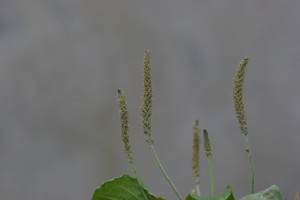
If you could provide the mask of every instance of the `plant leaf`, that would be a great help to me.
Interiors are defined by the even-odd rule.
[[[159,197],[156,197],[149,193],[144,187],[140,185],[138,179],[128,176],[130,175],[124,174],[124,175],[108,181],[104,183],[98,188],[95,191],[93,195],[92,200],[145,200],[145,198],[142,191],[143,190],[148,200],[165,200]]]
[[[198,196],[194,194],[189,194],[186,198],[186,200],[234,200],[234,197],[232,192],[232,188],[228,185],[225,189],[225,190],[222,194],[211,196]]]
[[[254,194],[248,195],[240,199],[241,200],[282,200],[282,196],[279,187],[278,187],[275,185],[272,186],[266,189],[261,191]]]

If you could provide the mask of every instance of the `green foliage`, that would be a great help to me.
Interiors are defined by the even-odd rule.
[[[193,194],[189,194],[186,198],[186,200],[234,200],[234,197],[232,192],[232,188],[229,186],[228,185],[225,189],[225,191],[221,194],[210,196],[200,196]]]
[[[254,194],[249,195],[242,198],[239,200],[282,200],[282,196],[279,188],[275,185],[272,186],[266,189],[261,191]]]
[[[165,200],[159,197],[156,197],[148,192],[145,188],[142,188],[144,192],[144,194],[141,191],[139,182],[137,178],[130,177],[129,175],[125,174],[119,177],[108,181],[104,183],[98,188],[95,191],[93,195],[92,200],[143,200],[145,199],[144,195],[145,194],[148,200]]]

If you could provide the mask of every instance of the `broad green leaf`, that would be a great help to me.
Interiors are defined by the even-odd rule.
[[[104,183],[98,188],[95,191],[93,195],[92,200],[164,200],[164,199],[156,197],[149,193],[144,187],[139,184],[138,179],[129,176],[129,175],[125,174],[124,175],[108,181]]]
[[[234,200],[234,197],[232,192],[232,188],[229,186],[228,185],[225,189],[225,190],[222,194],[211,196],[198,196],[194,194],[189,194],[186,198],[186,200]]]
[[[275,185],[274,185],[270,187],[269,188],[262,191],[258,192],[254,194],[248,195],[240,199],[241,200],[282,200],[282,196],[279,188]]]

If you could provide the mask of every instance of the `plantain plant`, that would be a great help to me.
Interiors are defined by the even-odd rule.
[[[230,185],[226,186],[224,193],[215,193],[215,183],[213,170],[212,153],[211,145],[208,132],[204,129],[201,131],[199,123],[199,120],[195,120],[193,137],[192,154],[192,170],[194,181],[194,188],[184,198],[171,180],[159,159],[155,148],[151,130],[152,125],[151,121],[152,115],[152,84],[150,58],[150,52],[146,50],[144,57],[143,99],[142,105],[140,109],[144,135],[146,136],[146,142],[154,160],[166,181],[179,200],[233,200],[235,199]],[[132,175],[124,174],[114,179],[104,182],[100,187],[96,189],[91,200],[164,200],[163,198],[154,196],[145,188],[141,179],[139,178],[133,155],[129,141],[129,123],[127,106],[125,92],[119,89],[117,92],[117,97],[119,104],[121,127],[121,136],[124,146],[125,152],[132,170]],[[251,183],[251,194],[239,199],[242,200],[282,200],[282,196],[278,187],[274,185],[260,192],[254,193],[255,184],[253,163],[248,136],[248,129],[243,100],[243,87],[246,67],[249,59],[246,56],[237,67],[234,79],[233,88],[233,100],[234,108],[241,132],[244,137],[247,155],[249,160]],[[207,158],[209,166],[209,172],[211,179],[211,196],[203,196],[200,189],[200,145],[200,133],[203,132],[203,142],[204,152]]]

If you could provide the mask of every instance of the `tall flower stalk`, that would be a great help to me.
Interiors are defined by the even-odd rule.
[[[204,145],[205,153],[207,157],[209,165],[210,176],[211,180],[211,192],[212,196],[215,195],[215,186],[214,175],[213,168],[212,155],[211,146],[209,138],[208,133],[205,128],[203,131]]]
[[[144,60],[144,69],[143,90],[143,103],[141,109],[143,127],[144,135],[145,133],[147,139],[146,140],[149,146],[149,148],[155,161],[167,182],[168,182],[172,189],[175,193],[178,198],[178,199],[183,200],[182,196],[181,195],[176,187],[167,174],[158,157],[154,146],[154,140],[151,133],[151,127],[152,105],[152,96],[153,98],[152,91],[151,71],[150,60],[150,52],[148,49],[145,53]]]
[[[246,148],[246,150],[248,157],[250,167],[251,183],[251,192],[254,193],[254,185],[255,181],[253,163],[252,157],[250,149],[250,145],[248,137],[248,128],[244,106],[243,99],[243,86],[245,74],[246,67],[249,59],[248,57],[245,57],[240,63],[237,67],[233,86],[233,100],[235,112],[239,123],[241,133],[243,134],[245,142]]]
[[[137,178],[137,171],[134,159],[132,155],[131,147],[129,141],[129,136],[128,132],[129,130],[128,113],[127,104],[125,96],[125,94],[122,90],[118,90],[118,94],[117,96],[119,104],[120,117],[121,125],[121,135],[124,146],[124,149],[127,156],[129,162],[132,168],[133,173]]]
[[[199,197],[201,195],[200,186],[200,167],[199,163],[200,159],[200,153],[199,155],[200,149],[200,135],[199,120],[196,120],[193,128],[194,128],[193,140],[192,155],[192,168],[194,180],[195,187],[196,193]]]
[[[135,177],[138,181],[140,189],[145,199],[148,200],[148,198],[146,195],[142,186],[142,184],[138,177],[138,174],[134,159],[132,154],[131,147],[129,141],[129,133],[128,135],[129,128],[128,113],[127,104],[125,96],[125,94],[122,90],[118,90],[118,93],[117,98],[119,103],[119,107],[121,124],[121,132],[122,140],[124,145],[124,149],[132,169],[132,171]]]

